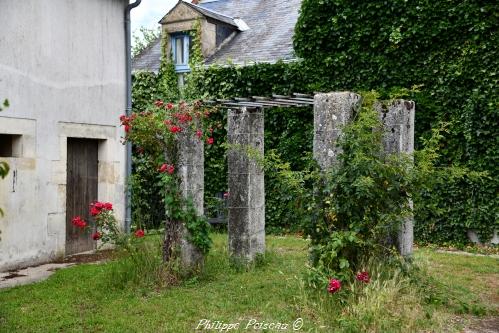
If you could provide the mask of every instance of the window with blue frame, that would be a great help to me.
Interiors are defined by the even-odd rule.
[[[190,71],[189,64],[190,42],[190,38],[191,38],[189,34],[184,33],[182,34],[175,34],[171,36],[171,41],[173,57],[176,72],[182,73]]]

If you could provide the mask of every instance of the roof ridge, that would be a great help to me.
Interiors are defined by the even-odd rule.
[[[202,6],[191,3],[186,0],[181,0],[192,7],[198,7],[195,9],[199,9],[198,8],[212,13],[234,20],[234,17],[229,16],[225,14],[212,10]],[[202,4],[201,2],[200,4]]]

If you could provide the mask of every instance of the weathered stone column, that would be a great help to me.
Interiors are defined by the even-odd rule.
[[[415,110],[415,103],[412,101],[397,100],[387,107],[379,103],[376,106],[384,127],[384,132],[383,143],[385,152],[392,154],[398,154],[403,153],[412,155],[414,151],[414,132]],[[398,232],[397,239],[397,247],[400,254],[405,257],[410,257],[413,252],[413,228],[414,220],[412,215],[404,219],[404,220]],[[412,200],[408,203],[412,211],[413,205]]]
[[[178,162],[178,171],[181,182],[181,192],[185,199],[191,199],[197,212],[201,217],[204,213],[204,142],[191,133],[180,133],[178,137],[178,145],[179,149]],[[204,257],[202,253],[198,248],[188,241],[188,231],[182,224],[180,247],[181,261],[185,269],[194,269],[199,268],[203,265]]]
[[[338,140],[345,125],[352,120],[355,110],[360,107],[361,97],[355,93],[349,92],[334,92],[326,93],[316,94],[314,98],[314,127],[313,154],[321,169],[326,170],[338,161],[338,156],[341,152],[341,148],[337,146]]]
[[[263,166],[257,160],[264,157],[264,114],[262,108],[243,108],[229,110],[228,117],[228,142],[230,146],[228,153],[228,174],[229,195],[228,204],[229,218],[228,222],[229,244],[229,251],[233,259],[249,262],[253,260],[257,254],[264,254],[265,250],[265,199]]]

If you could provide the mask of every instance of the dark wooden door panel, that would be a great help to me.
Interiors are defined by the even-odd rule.
[[[92,240],[91,235],[95,227],[91,219],[89,212],[89,207],[90,203],[97,200],[98,196],[98,140],[68,138],[67,147],[67,172],[66,215],[66,255],[69,255],[95,249],[95,241]],[[72,218],[76,216],[81,216],[92,228],[85,233],[72,225]]]

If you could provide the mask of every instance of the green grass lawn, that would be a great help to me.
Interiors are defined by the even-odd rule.
[[[267,237],[269,253],[265,263],[248,271],[240,271],[231,267],[227,258],[226,245],[226,235],[216,234],[214,238],[214,246],[207,259],[205,272],[199,277],[185,281],[181,285],[160,290],[142,287],[121,289],[109,287],[108,281],[112,264],[85,264],[58,271],[50,279],[36,284],[0,291],[0,332],[193,332],[201,319],[231,323],[240,323],[240,328],[245,328],[248,321],[253,319],[258,322],[290,324],[287,331],[293,331],[291,325],[297,318],[303,318],[303,331],[351,331],[351,325],[342,325],[340,309],[330,310],[319,298],[307,297],[302,280],[306,270],[307,252],[307,241],[292,237]],[[478,315],[498,315],[498,296],[499,260],[486,257],[472,257],[436,253],[429,250],[419,250],[417,261],[427,261],[429,274],[456,298],[451,306],[432,304],[419,306],[420,310],[428,319],[428,323],[421,323],[425,320],[417,317],[415,327],[427,328],[433,325],[451,325],[443,322],[468,306],[476,307]],[[348,320],[356,320],[357,309],[344,314]],[[386,326],[385,331],[397,331],[397,326]],[[401,325],[398,331],[407,332]],[[390,317],[397,317],[397,313],[390,313]],[[325,293],[323,297],[333,297]],[[460,301],[467,304],[464,308]]]

